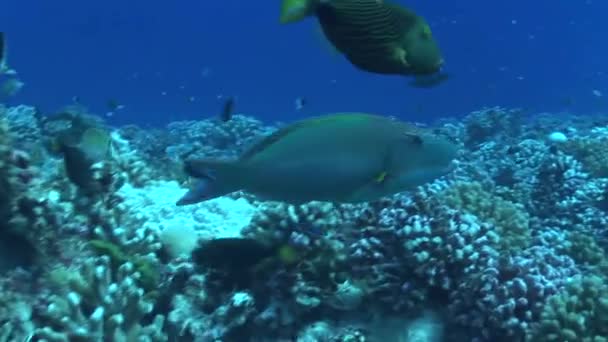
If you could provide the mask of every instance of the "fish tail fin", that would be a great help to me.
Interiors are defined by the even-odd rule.
[[[184,169],[185,173],[196,179],[192,186],[185,195],[184,195],[177,201],[176,205],[181,206],[194,204],[225,195],[240,189],[240,186],[236,182],[239,178],[241,168],[239,163],[230,161],[209,160],[203,159],[189,160],[185,162]]]
[[[304,18],[313,14],[315,6],[318,2],[323,0],[282,0],[281,6],[280,21],[281,24],[285,24],[297,22],[303,20]]]

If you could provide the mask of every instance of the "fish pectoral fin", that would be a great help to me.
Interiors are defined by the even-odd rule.
[[[410,65],[407,60],[407,51],[404,49],[400,47],[395,47],[393,50],[393,58],[404,66],[406,67],[410,67]]]
[[[406,132],[403,137],[399,138],[393,143],[388,146],[384,159],[382,171],[379,172],[374,178],[374,183],[379,184],[387,183],[386,182],[390,177],[393,173],[392,171],[395,164],[395,159],[401,152],[399,149],[400,146],[403,147],[405,143],[410,149],[412,145],[413,146],[422,146],[423,142],[422,138],[419,135],[412,132]]]
[[[281,24],[285,24],[292,23],[302,20],[306,17],[311,15],[313,10],[313,5],[312,0],[282,0],[281,7],[280,20],[279,18]]]

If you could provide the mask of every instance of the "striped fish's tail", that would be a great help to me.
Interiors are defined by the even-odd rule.
[[[293,23],[302,20],[306,17],[312,15],[314,12],[315,7],[319,2],[323,2],[325,0],[282,0],[281,7],[280,19],[280,23],[284,24]]]

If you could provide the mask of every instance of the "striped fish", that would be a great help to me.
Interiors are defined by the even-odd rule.
[[[282,8],[282,16],[281,21],[285,23],[299,20],[307,15],[316,16],[327,39],[355,66],[366,71],[383,74],[429,74],[438,71],[442,63],[440,51],[432,37],[430,30],[424,20],[413,12],[399,5],[376,0],[284,0]]]

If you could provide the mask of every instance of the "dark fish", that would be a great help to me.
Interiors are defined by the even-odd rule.
[[[276,248],[262,243],[254,239],[244,238],[218,238],[200,242],[192,254],[193,261],[200,266],[218,269],[225,269],[239,271],[249,270],[263,260],[275,255]]]
[[[369,201],[410,189],[432,180],[449,172],[450,165],[456,154],[456,146],[447,140],[420,128],[386,117],[360,113],[342,113],[311,118],[286,126],[255,144],[236,160],[213,160],[209,159],[189,160],[185,161],[185,172],[196,180],[195,185],[178,201],[177,205],[193,204],[241,190],[246,191],[265,199],[293,203],[302,203],[312,201],[345,202],[360,202]]]
[[[410,10],[400,5],[378,0],[283,0],[281,11],[281,23],[288,23],[300,20],[307,16],[316,16],[328,40],[355,66],[366,71],[383,74],[420,75],[432,74],[439,70],[443,62],[440,50],[432,35],[431,31],[425,20]]]
[[[9,75],[15,75],[17,74],[15,70],[11,69],[8,65],[7,58],[8,58],[7,47],[6,37],[4,32],[0,32],[0,75],[4,74]]]
[[[114,112],[124,108],[124,105],[123,105],[116,100],[115,99],[111,99],[107,101],[107,106],[109,110],[109,111]]]
[[[4,32],[0,32],[0,73],[4,70],[6,62],[5,60],[6,56],[6,52],[5,37]]]
[[[218,238],[199,242],[199,245],[192,251],[192,259],[194,263],[201,267],[222,272],[231,279],[228,279],[238,286],[245,286],[252,281],[253,278],[259,278],[261,272],[270,268],[270,266],[288,266],[294,264],[302,258],[303,254],[298,253],[292,246],[279,244],[271,245],[252,238],[230,237],[232,238]]]
[[[568,107],[572,107],[575,103],[574,97],[568,96],[566,97],[565,97],[561,100],[561,104],[564,106]]]
[[[432,88],[437,86],[441,84],[450,78],[450,74],[439,72],[434,74],[428,75],[418,76],[414,78],[409,83],[410,86],[417,88]]]
[[[230,96],[228,97],[227,97],[223,104],[222,110],[219,117],[222,122],[227,122],[231,120],[234,111],[235,101],[234,97]]]

